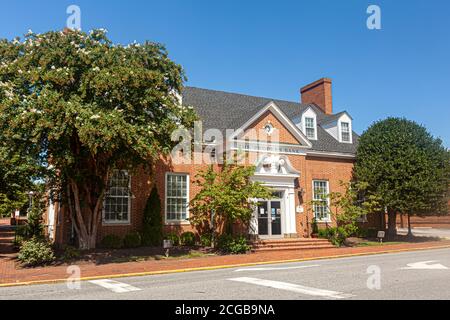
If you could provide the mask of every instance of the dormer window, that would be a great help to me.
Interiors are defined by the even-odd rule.
[[[311,117],[305,117],[305,133],[308,139],[316,139],[316,130],[315,119]]]
[[[347,122],[341,122],[341,136],[342,142],[351,142],[350,133],[350,124]]]

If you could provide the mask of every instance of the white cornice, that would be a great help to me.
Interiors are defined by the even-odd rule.
[[[303,132],[285,115],[273,101],[271,101],[263,108],[258,112],[236,131],[229,139],[233,139],[240,136],[244,134],[246,129],[265,113],[270,110],[276,118],[281,121],[284,126],[293,134],[296,139],[306,147],[311,148],[312,144],[311,143]]]

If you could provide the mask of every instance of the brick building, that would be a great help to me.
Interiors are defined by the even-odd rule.
[[[185,88],[180,98],[183,105],[193,107],[202,121],[203,151],[208,150],[209,159],[214,162],[215,156],[225,150],[235,152],[242,151],[256,168],[254,179],[272,187],[274,191],[273,199],[261,201],[255,210],[250,233],[260,238],[305,238],[310,236],[312,220],[315,216],[320,225],[335,224],[325,204],[309,208],[308,203],[314,199],[322,199],[322,194],[341,190],[340,181],[347,181],[351,179],[358,137],[352,130],[352,117],[346,112],[333,113],[332,94],[332,83],[330,79],[321,79],[300,89],[301,102],[292,102],[189,87]],[[189,215],[188,203],[198,191],[192,181],[199,170],[207,168],[208,163],[178,163],[172,158],[158,162],[153,177],[141,170],[131,173],[117,172],[111,182],[112,187],[104,204],[102,225],[99,230],[98,241],[108,234],[124,235],[132,231],[139,231],[142,225],[143,211],[153,183],[157,186],[161,199],[166,230],[193,230],[187,219]],[[69,220],[64,210],[53,204],[49,207],[47,218],[51,237],[58,243],[68,242],[73,233]]]

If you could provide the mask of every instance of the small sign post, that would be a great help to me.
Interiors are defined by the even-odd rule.
[[[385,231],[378,231],[377,238],[378,238],[380,243],[382,244],[383,242],[383,240],[385,236]]]
[[[163,247],[165,250],[165,256],[168,257],[169,257],[170,252],[169,252],[171,247],[172,249],[173,245],[173,241],[171,240],[163,240]]]

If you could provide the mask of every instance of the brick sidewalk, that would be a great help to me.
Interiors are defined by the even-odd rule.
[[[345,248],[318,249],[295,251],[270,252],[231,256],[217,256],[177,260],[173,259],[166,260],[138,262],[114,263],[99,265],[92,263],[87,263],[80,265],[82,278],[104,276],[110,277],[116,275],[135,273],[160,272],[183,269],[217,267],[227,265],[247,264],[302,259],[308,259],[329,257],[343,255],[367,254],[385,252],[394,252],[400,250],[405,250],[424,249],[433,247],[436,248],[445,246],[450,247],[450,241],[438,241],[434,242],[428,242],[388,245],[373,247]],[[23,282],[42,281],[64,279],[68,277],[66,265],[29,269],[18,268],[13,256],[4,258],[0,258],[0,284],[11,284]]]

